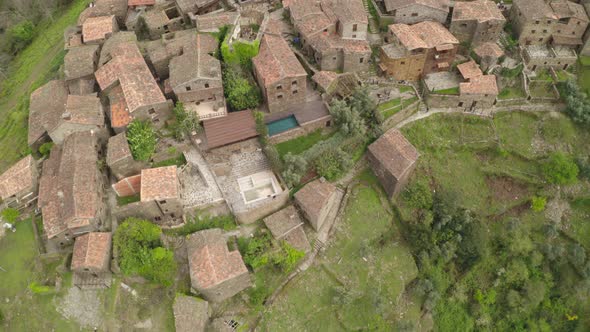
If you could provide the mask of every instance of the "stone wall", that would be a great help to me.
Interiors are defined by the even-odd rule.
[[[327,116],[316,120],[311,122],[307,122],[300,126],[279,134],[269,137],[270,144],[276,144],[290,140],[301,136],[306,135],[316,130],[321,128],[325,128],[331,125],[331,116]]]
[[[203,288],[197,289],[202,296],[207,300],[213,302],[220,302],[233,296],[252,285],[249,273],[247,272],[235,277],[227,280],[221,283],[210,288]]]
[[[263,203],[258,203],[255,208],[244,211],[234,211],[235,216],[237,221],[242,224],[247,224],[252,223],[265,217],[277,211],[283,207],[289,200],[289,190],[284,190],[273,198],[265,200]]]

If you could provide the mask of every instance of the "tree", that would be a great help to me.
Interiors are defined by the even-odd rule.
[[[577,166],[573,160],[564,154],[560,152],[554,152],[548,159],[544,164],[542,168],[544,174],[546,178],[550,183],[564,185],[572,184],[577,181],[577,177],[579,170]]]
[[[13,208],[5,208],[1,213],[2,218],[7,222],[12,224],[20,217],[20,213],[17,209]]]
[[[53,148],[54,144],[53,142],[49,142],[42,144],[39,148],[39,153],[44,157],[48,157],[50,153],[52,148]]]
[[[305,158],[299,155],[295,155],[288,153],[283,157],[284,161],[284,169],[282,173],[283,178],[289,187],[291,187],[299,183],[302,176],[306,173],[308,168],[307,161]]]
[[[360,114],[352,109],[345,101],[341,100],[334,100],[331,105],[329,111],[333,118],[335,123],[339,128],[344,135],[353,137],[356,136],[363,137],[367,132],[367,128],[365,123],[363,119]]]
[[[347,169],[351,166],[352,162],[350,155],[338,147],[329,146],[314,160],[314,166],[317,173],[322,176],[329,180],[333,180],[339,177]]]
[[[31,43],[35,35],[34,25],[31,21],[25,20],[11,27],[6,31],[7,44],[8,51],[14,55],[22,50]]]
[[[177,102],[173,110],[175,116],[176,122],[174,126],[174,135],[177,140],[182,140],[184,137],[189,136],[194,132],[198,133],[202,131],[202,127],[200,126],[199,121],[198,115],[194,112],[187,112],[182,102]]]
[[[145,19],[143,16],[139,16],[137,19],[135,26],[135,32],[139,40],[148,40],[150,39],[150,35],[149,28]]]
[[[131,152],[135,160],[148,161],[155,151],[156,145],[156,134],[150,122],[135,119],[128,125],[127,137]]]
[[[585,125],[590,125],[590,103],[586,94],[581,91],[576,81],[572,79],[567,81],[560,90],[562,96],[565,100],[567,106],[566,109],[566,113],[571,117],[574,122]]]
[[[368,87],[364,86],[356,89],[350,99],[350,106],[352,110],[360,114],[365,121],[369,134],[372,138],[376,138],[382,135],[381,123],[383,122],[383,114],[377,109],[377,105],[370,96]]]
[[[243,72],[239,66],[227,66],[223,73],[223,82],[225,95],[228,103],[231,109],[238,111],[238,110],[251,109],[258,107],[261,101],[261,93],[257,86],[253,84],[243,76]]]

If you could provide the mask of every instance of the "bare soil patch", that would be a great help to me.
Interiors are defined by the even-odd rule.
[[[501,177],[486,177],[486,183],[490,189],[493,195],[493,198],[500,201],[515,201],[523,198],[529,195],[529,189],[527,185],[509,177],[499,176]]]

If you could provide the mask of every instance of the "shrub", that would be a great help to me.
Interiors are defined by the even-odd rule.
[[[239,66],[227,66],[223,72],[223,84],[227,102],[231,109],[238,111],[238,110],[251,109],[256,108],[261,102],[261,94],[258,86],[248,80]]]
[[[318,174],[324,177],[329,180],[334,180],[340,176],[351,166],[352,162],[351,156],[339,148],[329,148],[324,151],[314,162],[314,166]]]
[[[139,40],[149,40],[150,38],[149,28],[145,19],[143,16],[139,16],[137,19],[135,27],[135,32]]]
[[[1,213],[2,218],[7,222],[12,224],[12,223],[16,222],[19,217],[20,217],[20,213],[17,209],[13,208],[5,208]]]
[[[546,178],[550,183],[563,185],[572,184],[577,181],[577,177],[579,170],[577,166],[573,160],[567,156],[560,152],[556,152],[551,155],[548,160],[543,166],[543,172]]]
[[[266,146],[268,143],[268,128],[266,125],[264,117],[264,113],[257,111],[255,113],[254,111],[254,116],[256,124],[256,129],[259,135],[259,140],[261,144],[261,145]]]
[[[533,211],[538,212],[544,211],[547,202],[547,198],[545,197],[538,197],[536,196],[532,198],[531,203],[531,207]]]
[[[35,294],[46,294],[52,292],[54,289],[52,287],[38,284],[37,282],[33,282],[27,287]]]
[[[161,247],[160,239],[161,229],[156,225],[148,221],[135,218],[127,218],[117,229],[114,236],[114,246],[118,252],[119,264],[122,272],[126,275],[140,275],[149,280],[169,286],[173,283],[176,272],[176,264],[172,252],[166,249]]]
[[[156,134],[150,122],[138,120],[134,120],[128,125],[127,137],[131,152],[135,160],[145,161],[149,160],[155,151],[156,145]]]
[[[52,147],[53,149],[54,143],[52,142],[48,142],[43,144],[39,147],[39,153],[44,157],[48,157],[50,154]]]
[[[303,157],[299,155],[294,155],[288,152],[284,157],[284,169],[282,173],[283,178],[288,186],[291,187],[299,183],[302,177],[307,171],[308,167],[307,160]]]
[[[433,202],[433,195],[428,183],[425,178],[421,178],[409,184],[406,188],[402,193],[402,197],[409,206],[413,208],[424,209],[431,209]]]
[[[514,78],[521,74],[522,71],[524,67],[523,64],[519,64],[519,65],[515,67],[510,69],[510,68],[503,67],[500,72],[500,75],[503,77],[510,78]]]
[[[220,228],[227,231],[235,229],[237,226],[233,215],[211,216],[206,216],[201,217],[197,216],[179,228],[165,230],[164,233],[172,235],[181,236],[185,236],[202,230],[216,228]]]
[[[590,103],[586,94],[581,91],[575,80],[569,80],[560,86],[561,97],[565,100],[567,106],[566,109],[566,113],[571,117],[574,122],[585,125],[590,125]]]
[[[190,136],[194,132],[198,133],[201,132],[202,128],[199,123],[198,115],[194,112],[187,112],[182,102],[177,102],[173,110],[174,115],[176,121],[172,129],[173,129],[174,135],[177,140],[182,140],[186,136]]]
[[[283,272],[288,273],[292,271],[306,254],[302,251],[296,249],[286,242],[282,240],[281,245],[281,250],[273,254],[272,259],[273,264],[281,269]]]
[[[238,238],[238,248],[243,257],[245,264],[249,266],[253,269],[256,269],[267,265],[270,261],[269,255],[267,253],[268,249],[271,247],[272,243],[270,236],[268,232],[259,232],[252,238]]]
[[[345,101],[336,99],[331,103],[329,111],[333,118],[335,123],[339,128],[342,133],[347,136],[364,136],[367,132],[367,128],[363,119],[360,114],[352,109]]]
[[[251,59],[257,55],[259,50],[259,41],[255,41],[251,43],[237,42],[233,42],[230,49],[229,42],[230,35],[226,33],[220,47],[221,53],[223,60],[226,64],[250,66],[251,64]]]
[[[8,51],[14,55],[22,50],[31,43],[35,36],[34,24],[31,21],[25,20],[9,28],[6,32],[7,43],[5,44]]]

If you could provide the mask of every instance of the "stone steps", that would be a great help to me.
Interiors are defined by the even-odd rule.
[[[379,26],[371,14],[369,8],[369,3],[367,3],[371,0],[363,0],[363,5],[368,18],[369,26],[369,31],[372,33],[379,33]]]

